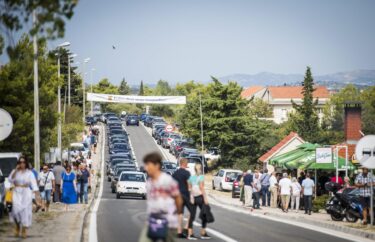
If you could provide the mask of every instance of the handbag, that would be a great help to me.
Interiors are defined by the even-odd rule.
[[[150,216],[148,220],[148,230],[147,234],[148,238],[149,238],[155,241],[158,240],[164,240],[167,238],[168,230],[168,221],[165,217],[164,219],[161,214],[157,214],[153,213],[154,214],[150,214]]]
[[[5,202],[9,204],[13,203],[12,202],[13,197],[13,193],[12,189],[8,189],[7,191],[6,189],[5,198]]]
[[[39,192],[44,192],[45,188],[45,185],[46,183],[50,172],[48,172],[46,176],[45,181],[43,186],[39,186]]]
[[[203,203],[202,208],[200,212],[200,216],[199,216],[201,220],[205,220],[208,223],[213,223],[215,220],[213,215],[211,211],[211,207],[208,205],[204,204]]]

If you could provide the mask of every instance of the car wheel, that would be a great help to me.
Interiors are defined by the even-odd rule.
[[[220,183],[220,190],[223,191],[224,190],[222,186],[222,183]]]
[[[118,192],[116,195],[116,199],[120,199],[120,194]]]
[[[232,190],[232,198],[236,198],[236,196],[234,192]]]
[[[215,190],[214,182],[212,180],[212,189]]]
[[[147,198],[145,194],[142,198],[144,200],[148,199]]]
[[[107,182],[111,182],[111,178],[109,176],[107,180],[109,181]]]

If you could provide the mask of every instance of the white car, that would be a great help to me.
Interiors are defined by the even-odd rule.
[[[116,191],[116,198],[118,199],[122,197],[120,196],[140,197],[145,200],[147,195],[146,192],[146,178],[145,174],[141,172],[131,171],[125,171],[120,174],[117,184]]]
[[[217,189],[224,190],[228,190],[232,191],[233,183],[233,182],[239,174],[242,174],[242,171],[240,170],[226,169],[220,169],[214,176],[212,182],[212,186],[213,190]]]

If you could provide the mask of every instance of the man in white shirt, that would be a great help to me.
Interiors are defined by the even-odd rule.
[[[313,180],[311,179],[310,178],[310,174],[306,174],[306,178],[302,181],[302,187],[304,199],[305,214],[307,214],[311,215],[312,205],[312,200],[313,190],[315,185]]]
[[[283,177],[279,182],[279,190],[281,198],[283,212],[288,212],[289,203],[291,194],[292,184],[291,180],[288,178],[288,174],[287,173],[283,173]]]
[[[278,183],[276,177],[276,173],[274,172],[273,171],[269,180],[270,186],[271,198],[271,202],[270,204],[271,208],[276,208],[277,206],[278,187]]]
[[[50,171],[48,166],[44,164],[42,172],[39,174],[39,178],[38,182],[40,194],[42,199],[42,204],[44,211],[48,211],[52,193],[54,192],[55,184],[55,177],[52,171]]]

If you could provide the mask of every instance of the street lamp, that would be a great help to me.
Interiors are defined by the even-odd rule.
[[[91,94],[93,91],[93,72],[97,70],[94,68],[92,68],[91,71],[91,79],[90,77],[91,81]],[[92,100],[90,104],[91,106],[91,114],[93,117],[93,102]]]
[[[77,57],[77,54],[70,54],[68,57],[68,106],[72,105],[71,104],[71,75],[70,66],[71,68],[70,63],[71,59],[74,59],[72,58]]]
[[[85,96],[85,64],[89,62],[90,60],[90,58],[86,58],[85,60],[84,58],[83,65],[83,75],[82,82],[83,98],[83,122],[85,122],[85,99],[86,101]]]
[[[60,49],[63,48],[70,46],[70,44],[69,42],[65,42],[59,45],[58,46],[58,51],[57,55],[58,59],[57,61],[58,67],[58,78],[59,82],[58,89],[58,115],[59,113],[58,120],[58,128],[57,133],[58,131],[57,139],[58,137],[57,145],[58,143],[59,160],[61,161],[62,155],[62,134],[61,115],[61,94],[60,75]]]

